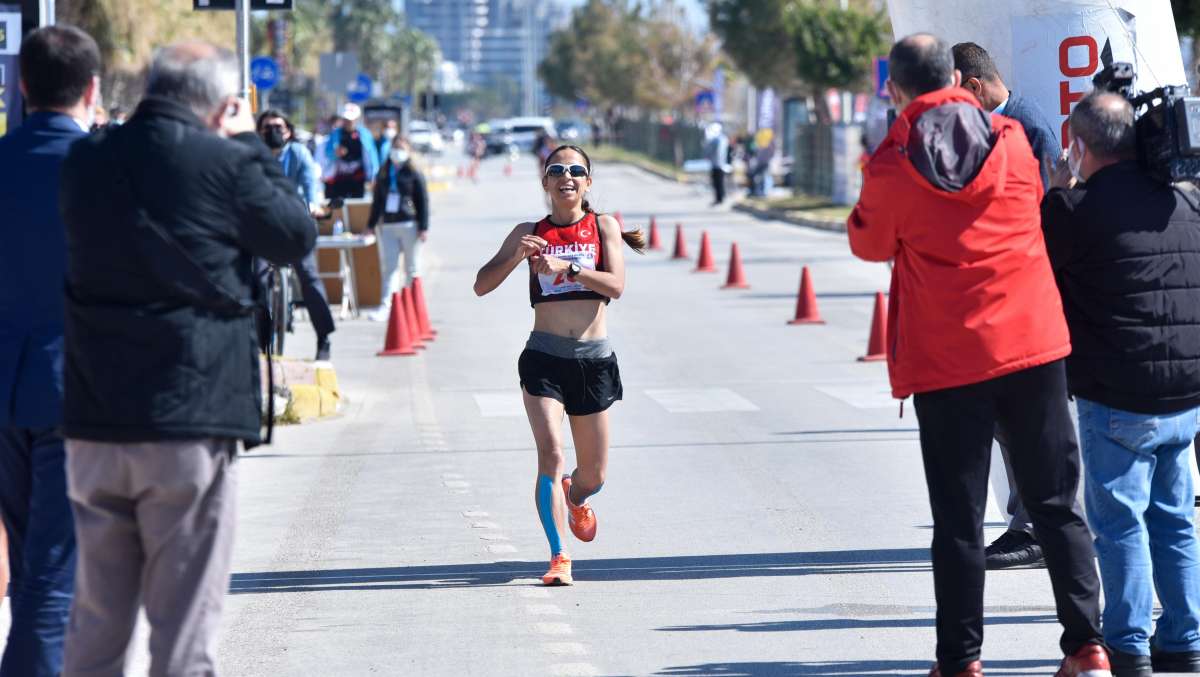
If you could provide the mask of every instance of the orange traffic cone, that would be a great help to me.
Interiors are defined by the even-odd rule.
[[[690,258],[687,251],[686,241],[683,234],[681,223],[677,223],[673,259],[681,260],[685,260]]]
[[[795,314],[795,318],[787,323],[791,325],[812,324],[825,324],[819,313],[817,302],[808,267],[803,267]]]
[[[730,265],[726,283],[722,288],[725,289],[748,289],[750,286],[745,276],[738,246],[736,242],[731,245]]]
[[[507,162],[505,165],[503,172],[504,172],[504,176],[512,176],[513,171],[513,167],[511,162]]]
[[[661,250],[662,246],[656,220],[656,218],[652,216],[650,221],[649,232],[649,239],[648,248],[651,250]]]
[[[415,355],[416,351],[413,348],[407,322],[404,315],[400,293],[393,293],[392,300],[384,349],[376,355],[381,356]]]
[[[413,347],[417,349],[422,349],[426,348],[420,336],[419,324],[410,287],[404,287],[401,293],[401,300],[406,321]]]
[[[416,308],[418,323],[420,331],[419,336],[424,341],[433,341],[437,334],[436,330],[433,329],[430,322],[422,284],[420,277],[415,277],[412,286],[412,293]]]
[[[886,345],[887,341],[886,332],[887,310],[887,301],[885,295],[881,292],[877,292],[875,299],[875,304],[868,345],[867,354],[858,360],[863,362],[880,361],[886,360]]]
[[[457,169],[457,178],[463,178],[465,174],[465,172],[464,167],[460,164]]]
[[[700,246],[700,252],[696,269],[692,272],[717,272],[717,270],[711,248],[711,243],[707,231],[703,231]]]

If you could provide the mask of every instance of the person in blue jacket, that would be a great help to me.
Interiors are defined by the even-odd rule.
[[[298,195],[305,201],[311,213],[317,216],[321,211],[320,170],[312,155],[304,145],[295,140],[295,130],[291,122],[281,111],[270,109],[260,114],[257,123],[258,131],[264,142],[280,162],[285,175],[295,183]],[[317,337],[316,360],[329,360],[331,349],[329,335],[335,331],[334,319],[329,306],[324,285],[319,276],[315,249],[293,264],[300,285],[302,298]],[[259,259],[259,273],[265,272],[266,264]]]
[[[64,635],[73,594],[76,551],[73,520],[66,487],[64,440],[61,433],[63,393],[64,281],[67,257],[64,229],[58,208],[60,166],[70,146],[89,130],[99,94],[100,52],[94,39],[75,27],[60,25],[37,30],[25,37],[20,50],[20,87],[30,113],[22,125],[0,139],[0,243],[0,514],[8,531],[12,621],[0,667],[1,677],[51,677],[61,672]]]

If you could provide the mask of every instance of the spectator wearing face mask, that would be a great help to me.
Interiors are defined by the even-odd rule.
[[[257,128],[260,136],[276,158],[280,161],[284,174],[295,183],[298,195],[307,203],[311,214],[318,215],[322,212],[320,169],[309,150],[295,139],[294,127],[288,118],[279,110],[268,110],[259,115]],[[335,331],[335,324],[328,302],[324,286],[319,277],[315,249],[292,265],[300,285],[302,298],[317,337],[316,360],[329,360],[331,355],[331,344],[329,335]],[[268,267],[265,261],[258,259],[256,263],[256,271],[265,278]]]
[[[382,159],[386,160],[391,149],[394,140],[399,134],[399,127],[398,122],[394,119],[388,119],[384,124],[379,136],[378,143],[378,157]]]
[[[411,146],[405,137],[396,137],[386,160],[375,180],[368,229],[378,235],[383,259],[383,306],[373,319],[384,320],[390,311],[391,296],[420,276],[420,250],[427,237],[428,225],[428,207],[425,180],[411,160]],[[401,252],[405,259],[405,283],[400,285],[398,266]]]

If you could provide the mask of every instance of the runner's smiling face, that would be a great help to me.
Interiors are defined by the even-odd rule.
[[[565,172],[558,176],[552,176],[543,171],[542,186],[554,203],[570,208],[579,204],[592,185],[592,181],[589,170],[588,176],[582,177],[572,176],[570,172]],[[569,167],[573,165],[588,167],[588,160],[572,149],[564,149],[553,155],[549,159],[548,165],[565,165]]]

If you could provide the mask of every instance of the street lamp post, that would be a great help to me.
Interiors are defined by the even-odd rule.
[[[250,13],[249,0],[236,0],[235,11],[237,26],[236,37],[239,66],[239,97],[248,100],[250,95],[249,54],[249,37],[250,33],[249,26]]]

